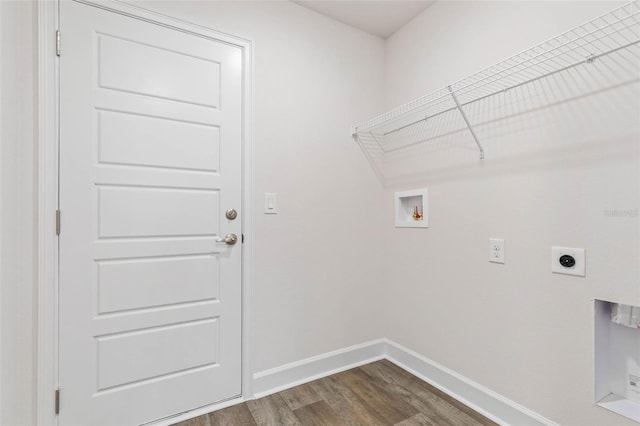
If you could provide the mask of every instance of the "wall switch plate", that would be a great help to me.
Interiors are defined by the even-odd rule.
[[[489,262],[495,263],[499,263],[504,264],[505,262],[505,248],[504,239],[489,239]]]
[[[573,275],[584,277],[586,272],[585,255],[585,249],[581,248],[552,247],[551,264],[553,273]]]
[[[277,198],[276,193],[265,193],[265,209],[264,213],[267,214],[277,214]]]

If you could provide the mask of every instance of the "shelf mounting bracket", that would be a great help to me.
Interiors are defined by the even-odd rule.
[[[480,155],[480,159],[484,159],[484,152],[483,148],[478,139],[469,121],[456,96],[451,87],[452,86],[446,86],[451,95],[460,113],[468,128],[478,147]]]

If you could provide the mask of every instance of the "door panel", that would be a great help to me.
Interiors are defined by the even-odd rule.
[[[219,64],[210,58],[196,57],[184,52],[174,51],[155,45],[148,45],[130,40],[124,40],[113,35],[97,34],[98,54],[97,67],[99,87],[118,90],[213,107],[219,107]],[[150,76],[137,72],[127,72],[129,67],[133,69],[154,69],[154,75]],[[121,67],[122,63],[128,63],[128,68]]]
[[[101,184],[96,186],[97,193],[98,233],[98,239],[136,237],[192,236],[216,235],[218,230],[218,214],[219,206],[217,190],[183,189],[158,187],[150,188],[139,185],[122,186]]]
[[[217,172],[219,168],[219,128],[163,118],[147,117],[135,114],[118,113],[111,111],[99,111],[99,134],[98,138],[99,148],[98,163],[171,168]]]
[[[148,258],[107,261],[98,261],[98,308],[97,313],[101,314],[173,304],[217,299],[218,293],[218,261],[215,255],[200,255],[198,256],[169,256],[161,258],[152,257]],[[181,282],[180,293],[176,298],[175,289],[175,282]]]
[[[161,376],[202,366],[216,366],[218,359],[218,321],[216,318],[204,320],[119,333],[97,338],[98,352],[98,391]]]
[[[60,414],[60,425],[116,425],[141,424],[240,395],[241,246],[231,246],[215,241],[228,233],[242,234],[240,217],[229,222],[223,212],[232,207],[241,215],[241,131],[242,61],[240,48],[89,5],[69,1],[60,3],[60,26],[65,48],[60,59],[60,203],[61,215],[59,298],[60,322],[59,384],[63,396]]]

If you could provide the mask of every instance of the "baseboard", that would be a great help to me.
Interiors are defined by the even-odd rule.
[[[386,340],[386,359],[402,368],[499,424],[504,425],[539,425],[558,426],[554,422],[491,390],[419,354],[392,341]]]
[[[381,339],[349,347],[338,350],[254,374],[253,387],[255,398],[259,398],[311,381],[362,365],[383,359],[385,355],[386,341]]]
[[[379,339],[328,353],[260,372],[254,375],[253,387],[256,399],[265,396],[352,368],[382,359],[386,359],[418,377],[492,420],[501,425],[540,425],[557,426],[557,424],[548,419],[425,357],[388,339]]]

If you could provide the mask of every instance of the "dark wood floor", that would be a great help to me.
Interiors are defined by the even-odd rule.
[[[496,425],[486,418],[390,362],[383,360],[327,377],[265,397],[247,402],[179,423],[174,426],[210,426],[227,425],[240,426],[267,425],[271,426],[286,425],[393,425],[412,426],[416,425],[459,426]]]

